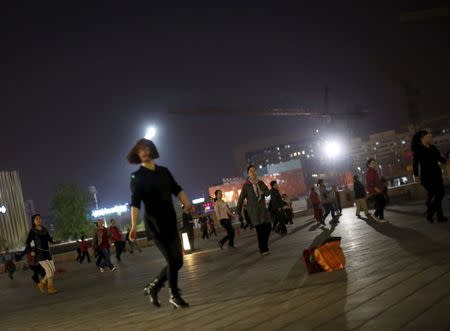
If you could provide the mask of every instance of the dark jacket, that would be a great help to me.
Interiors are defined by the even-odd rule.
[[[439,163],[446,164],[446,160],[439,151],[436,146],[432,145],[429,147],[422,146],[418,148],[418,150],[414,151],[413,162],[413,170],[415,176],[420,176],[422,183],[429,183],[438,180],[442,180],[442,171],[440,167],[439,168]]]
[[[51,254],[50,252],[49,243],[54,243],[53,239],[46,228],[42,226],[40,231],[33,227],[29,232],[26,242],[25,246],[27,251],[32,251],[31,242],[35,241],[34,242],[35,246],[36,258],[37,261],[52,260]]]
[[[284,204],[280,193],[279,191],[273,188],[270,190],[270,194],[271,198],[269,206],[270,206],[270,210],[271,212],[275,212],[282,208],[283,208]]]
[[[355,180],[357,181],[354,181],[354,198],[357,199],[362,199],[366,197],[366,191],[364,186],[359,180]]]
[[[237,214],[241,214],[244,202],[244,200],[247,200],[247,209],[251,224],[254,226],[267,223],[271,223],[270,215],[266,207],[265,197],[269,196],[270,192],[268,188],[263,181],[259,180],[258,185],[261,192],[261,196],[257,197],[252,184],[248,179],[244,184],[241,193],[239,197],[237,208]]]
[[[183,212],[182,216],[183,228],[193,228],[194,224],[194,220],[192,214]]]

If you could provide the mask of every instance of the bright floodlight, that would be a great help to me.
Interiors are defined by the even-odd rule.
[[[339,157],[342,153],[342,146],[339,142],[335,141],[326,141],[324,145],[324,152],[327,157],[331,158],[335,158]]]
[[[145,139],[152,140],[156,135],[156,128],[154,127],[149,127],[146,132],[145,137]]]

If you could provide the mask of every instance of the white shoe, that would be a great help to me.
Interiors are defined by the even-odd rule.
[[[103,273],[104,272],[104,268],[100,267],[99,268],[100,272]]]
[[[114,266],[111,270],[111,272],[113,272],[117,270],[118,269]]]

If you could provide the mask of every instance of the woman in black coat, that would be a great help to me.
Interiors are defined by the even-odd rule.
[[[446,222],[448,219],[443,215],[442,204],[442,200],[445,195],[445,191],[443,183],[442,172],[439,164],[446,164],[446,160],[441,154],[435,145],[432,144],[432,136],[430,132],[424,130],[420,130],[414,135],[412,141],[412,150],[414,155],[413,160],[413,168],[416,181],[421,183],[429,194],[426,202],[427,208],[427,219],[431,224],[435,213],[437,216],[438,222]]]

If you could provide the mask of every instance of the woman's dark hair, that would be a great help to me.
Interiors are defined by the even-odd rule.
[[[139,164],[142,162],[141,161],[138,154],[139,150],[143,148],[149,148],[150,150],[150,156],[153,160],[159,158],[159,153],[154,143],[150,140],[143,138],[137,141],[137,142],[130,151],[127,156],[127,159],[130,164]]]
[[[33,229],[35,226],[34,222],[37,217],[41,217],[42,216],[38,213],[33,215],[32,214],[31,221],[31,225]]]
[[[414,153],[418,151],[423,144],[422,143],[421,139],[428,134],[429,134],[429,132],[425,130],[420,130],[413,135],[411,143],[411,149]]]
[[[255,165],[249,165],[247,168],[247,175],[248,173],[249,172],[251,168],[253,168],[257,169]]]
[[[85,235],[82,235],[81,238],[81,240],[85,240]]]
[[[277,181],[273,180],[275,181],[271,181],[270,184],[270,185],[272,189],[277,183]]]
[[[369,158],[366,163],[366,167],[369,168],[371,163],[373,162],[371,161],[377,161],[373,158]]]
[[[214,202],[218,200],[218,198],[217,197],[219,192],[223,192],[221,190],[217,190],[216,189],[215,194]]]
[[[318,179],[317,184],[319,185],[323,184],[324,180],[322,179]]]
[[[353,176],[353,180],[356,181],[359,179],[359,176],[355,174]]]

